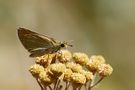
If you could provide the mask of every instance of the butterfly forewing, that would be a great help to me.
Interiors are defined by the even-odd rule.
[[[39,34],[35,32],[33,32],[27,29],[23,28],[19,28],[18,31],[18,35],[20,40],[23,45],[28,51],[32,53],[36,53],[36,51],[38,55],[38,53],[41,54],[46,50],[44,49],[47,49],[53,47],[56,45],[56,41],[54,39],[41,34]]]

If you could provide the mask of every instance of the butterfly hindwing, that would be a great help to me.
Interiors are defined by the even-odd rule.
[[[30,57],[38,57],[43,55],[47,53],[51,53],[50,52],[49,48],[39,48],[31,50],[31,51]]]

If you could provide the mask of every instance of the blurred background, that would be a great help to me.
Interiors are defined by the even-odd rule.
[[[111,64],[114,69],[113,74],[109,77],[105,78],[94,90],[135,90],[135,57],[135,0],[0,0],[0,59],[0,90],[41,90],[35,79],[31,75],[28,70],[30,66],[34,63],[33,59],[28,57],[29,53],[24,49],[19,40],[17,34],[17,28],[24,27],[29,29],[52,37],[57,39],[61,41],[68,41],[73,40],[72,45],[73,43],[74,47],[68,49],[74,52],[77,51],[86,53],[90,56],[94,54],[100,54],[104,56],[107,62],[107,63]]]

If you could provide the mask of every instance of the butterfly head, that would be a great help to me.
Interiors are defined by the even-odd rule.
[[[67,46],[73,47],[72,46],[74,45],[68,44],[70,43],[63,41],[65,42],[61,42],[60,45],[61,48],[67,48]]]

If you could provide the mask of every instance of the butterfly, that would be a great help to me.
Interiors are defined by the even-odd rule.
[[[58,41],[53,38],[49,37],[45,35],[40,34],[32,31],[28,29],[23,28],[19,28],[18,31],[18,36],[21,42],[24,47],[25,48],[29,51],[27,52],[30,52],[30,55],[28,56],[33,57],[38,57],[42,56],[46,54],[51,54],[56,52],[62,49],[62,48],[66,48],[67,46],[71,46],[72,48],[72,45],[71,45],[64,41],[65,42],[62,42]]]

